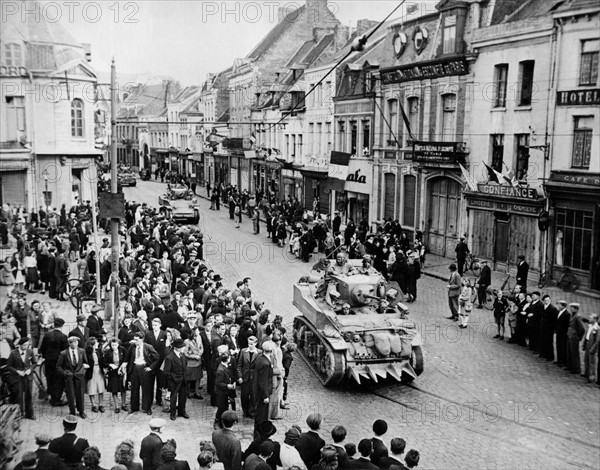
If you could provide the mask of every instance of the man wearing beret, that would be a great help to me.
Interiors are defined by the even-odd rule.
[[[84,314],[79,314],[76,318],[77,324],[75,328],[69,332],[69,337],[74,336],[79,337],[79,345],[82,346],[86,344],[90,336],[90,331],[87,325],[87,316]]]
[[[44,335],[39,351],[44,360],[44,369],[46,377],[48,393],[50,394],[50,402],[51,406],[65,406],[67,402],[61,400],[64,388],[63,379],[57,372],[57,365],[60,353],[69,347],[67,337],[61,330],[65,322],[62,318],[55,318],[54,323],[54,330]]]
[[[77,336],[68,336],[69,347],[60,353],[57,364],[57,370],[63,378],[71,416],[77,410],[81,418],[85,419],[84,404],[85,370],[89,368],[86,354],[83,348],[78,347],[79,339]]]
[[[71,414],[64,417],[63,424],[64,434],[60,437],[53,439],[50,443],[48,449],[51,453],[56,453],[62,460],[65,464],[66,468],[70,470],[74,470],[78,469],[84,452],[90,445],[87,439],[78,437],[75,433],[78,424],[77,417]]]
[[[176,418],[176,414],[185,419],[189,419],[189,415],[186,412],[187,390],[187,383],[185,379],[185,372],[187,365],[187,360],[183,353],[186,348],[185,342],[180,338],[173,341],[172,350],[165,359],[164,364],[164,377],[171,392],[170,405],[170,418],[173,422]]]
[[[13,387],[16,387],[19,406],[22,414],[28,419],[34,420],[32,396],[33,371],[36,364],[35,358],[32,351],[29,347],[29,338],[23,337],[18,342],[18,347],[12,351],[8,358],[6,366],[12,374]]]

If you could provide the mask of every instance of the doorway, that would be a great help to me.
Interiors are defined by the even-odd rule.
[[[496,262],[507,263],[509,256],[510,219],[510,214],[503,212],[496,212],[495,229],[494,257]]]
[[[427,225],[428,244],[432,253],[441,256],[449,256],[454,257],[454,250],[458,240],[458,232],[459,216],[461,192],[459,183],[452,179],[443,177],[433,179],[429,182],[428,195],[429,202],[428,207]]]

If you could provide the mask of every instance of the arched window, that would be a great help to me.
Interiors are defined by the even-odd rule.
[[[73,99],[71,107],[71,117],[72,137],[84,137],[84,111],[83,104],[82,100],[78,99]]]

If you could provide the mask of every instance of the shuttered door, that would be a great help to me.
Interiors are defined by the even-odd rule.
[[[509,262],[515,263],[519,255],[524,255],[530,266],[533,268],[537,266],[539,249],[538,251],[536,234],[540,232],[537,227],[537,219],[525,216],[512,215],[510,223],[510,237],[508,241],[509,245]]]
[[[21,205],[26,207],[27,196],[26,198],[25,183],[25,178],[26,174],[23,170],[22,172],[3,172],[0,176],[0,190],[2,199],[1,203],[10,203],[12,207]]]
[[[304,177],[304,194],[305,198],[304,205],[305,209],[312,211],[313,201],[314,201],[315,189],[313,188],[313,184],[314,180],[311,178]]]
[[[384,178],[384,218],[388,219],[389,218],[396,219],[394,212],[395,207],[396,191],[395,174],[391,173],[385,173]]]
[[[493,245],[494,216],[493,212],[474,210],[472,211],[473,219],[473,253],[475,256],[491,260],[493,256]]]
[[[404,226],[413,227],[415,223],[415,212],[416,190],[416,177],[411,175],[405,175],[404,178],[404,196],[403,219],[402,225]]]

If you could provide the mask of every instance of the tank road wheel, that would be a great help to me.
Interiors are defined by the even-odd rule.
[[[323,357],[321,359],[320,370],[321,376],[321,380],[324,386],[329,387],[338,384],[343,379],[345,370],[345,363],[343,355],[330,349],[326,345],[326,350]]]
[[[421,375],[424,370],[424,359],[423,352],[421,346],[413,346],[412,349],[410,361],[410,364],[417,376]],[[406,383],[410,383],[416,378],[405,372],[402,375],[402,382]]]

